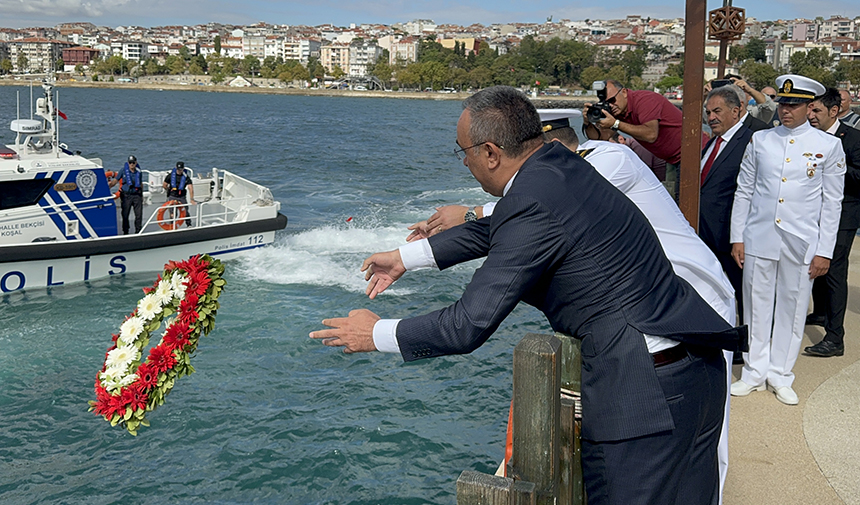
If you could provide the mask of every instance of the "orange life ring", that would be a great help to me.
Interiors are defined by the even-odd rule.
[[[107,180],[109,185],[111,179],[115,179],[117,177],[118,173],[113,171],[107,170],[104,171]],[[113,198],[115,199],[119,198],[121,190],[119,189],[113,194]]]
[[[178,216],[174,215],[175,219],[166,221],[164,219],[165,212],[172,209],[177,206],[184,205],[180,202],[175,200],[167,200],[159,209],[157,213],[157,222],[160,227],[165,230],[173,230],[184,224],[188,215],[184,206],[179,208],[178,212]]]

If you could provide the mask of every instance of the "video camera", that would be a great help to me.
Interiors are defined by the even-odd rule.
[[[611,107],[606,102],[607,96],[606,81],[593,81],[592,89],[596,91],[598,99],[597,103],[591,105],[588,109],[586,116],[589,122],[593,123],[597,123],[607,116],[604,111],[612,113]]]

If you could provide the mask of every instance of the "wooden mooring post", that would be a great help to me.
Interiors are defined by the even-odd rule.
[[[513,454],[507,468],[507,478],[468,470],[462,472],[457,482],[457,505],[485,505],[542,504],[581,505],[585,503],[582,478],[579,434],[581,423],[576,417],[576,402],[569,392],[579,392],[581,383],[581,361],[579,351],[579,341],[563,334],[549,335],[527,334],[515,348],[513,362]]]

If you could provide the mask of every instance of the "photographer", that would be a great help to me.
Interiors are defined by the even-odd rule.
[[[776,111],[777,107],[771,96],[757,90],[751,86],[744,80],[737,76],[727,73],[726,78],[745,92],[747,100],[746,111],[755,118],[769,124],[773,118]],[[771,95],[775,95],[775,89],[768,87],[764,88],[769,90]]]
[[[681,110],[660,94],[646,90],[630,90],[625,88],[616,80],[594,82],[600,102],[596,104],[586,103],[583,118],[584,125],[593,124],[602,129],[610,129],[621,132],[636,139],[642,146],[657,157],[667,161],[665,182],[668,190],[677,198],[678,167],[680,162],[683,118]],[[703,147],[707,139],[703,134]]]

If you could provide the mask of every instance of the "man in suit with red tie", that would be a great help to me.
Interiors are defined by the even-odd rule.
[[[412,267],[428,262],[442,269],[473,259],[486,257],[455,304],[423,315],[399,320],[385,320],[366,310],[351,311],[348,317],[323,320],[328,329],[313,331],[310,336],[349,352],[396,352],[406,361],[471,352],[485,342],[521,300],[543,311],[553,329],[582,339],[583,475],[590,505],[716,503],[718,490],[717,448],[725,398],[725,364],[718,347],[729,349],[743,346],[744,329],[732,328],[684,281],[675,275],[648,221],[629,200],[579,156],[555,141],[544,145],[540,118],[527,97],[512,87],[487,88],[467,99],[457,127],[457,153],[485,191],[500,198],[492,216],[465,223],[438,234],[368,258],[362,266],[370,282],[366,292],[373,298]]]
[[[716,255],[735,291],[739,316],[739,320],[743,320],[743,303],[742,294],[743,278],[742,271],[731,255],[730,230],[731,214],[735,191],[737,187],[737,178],[744,152],[753,132],[740,121],[742,107],[737,93],[731,88],[735,86],[725,86],[715,88],[707,94],[705,114],[713,135],[702,152],[699,230],[699,235],[703,241]]]
[[[839,91],[833,88],[827,88],[826,92],[812,103],[808,110],[807,116],[812,126],[835,136],[841,140],[846,156],[846,168],[842,207],[837,238],[829,270],[825,275],[815,279],[812,290],[813,312],[807,316],[806,324],[823,326],[825,330],[825,337],[817,344],[805,348],[804,352],[809,355],[823,357],[842,356],[844,352],[844,319],[848,294],[848,259],[857,230],[860,225],[860,131],[838,120],[841,97]]]

